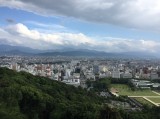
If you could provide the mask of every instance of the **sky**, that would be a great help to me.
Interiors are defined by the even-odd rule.
[[[23,46],[32,48],[37,49],[45,50],[50,49],[62,49],[66,48],[81,49],[85,49],[101,51],[110,52],[141,52],[160,53],[160,1],[158,0],[150,1],[152,0],[0,0],[0,44],[5,44],[17,46]]]

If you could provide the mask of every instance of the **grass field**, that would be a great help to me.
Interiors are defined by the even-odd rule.
[[[128,85],[122,84],[112,84],[111,87],[118,90],[118,95],[122,95],[133,96],[160,96],[154,93],[149,89],[141,89],[134,91],[131,90],[130,87],[126,86]]]
[[[149,97],[148,99],[156,103],[160,103],[160,97],[151,97],[153,98]]]
[[[141,97],[135,97],[137,98],[133,98],[135,99],[142,104],[147,104],[149,106],[153,106],[153,104]]]

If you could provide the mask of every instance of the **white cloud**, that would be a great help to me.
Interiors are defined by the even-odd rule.
[[[64,33],[60,32],[50,33],[43,33],[39,31],[30,29],[22,23],[18,23],[13,25],[9,25],[4,28],[0,28],[0,43],[4,43],[29,47],[37,49],[52,49],[65,48],[69,48],[86,49],[103,51],[110,52],[119,52],[136,51],[155,52],[159,53],[160,41],[144,40],[136,40],[120,38],[108,37],[100,37],[95,39],[92,37],[86,36],[85,34],[81,33]]]
[[[3,34],[0,36],[1,40],[3,38],[8,40],[9,41],[14,41],[18,40],[20,42],[14,42],[19,44],[16,45],[24,45],[29,47],[41,49],[42,48],[49,49],[56,45],[57,46],[72,46],[74,47],[79,46],[79,45],[88,43],[93,44],[92,40],[88,37],[81,33],[76,34],[72,33],[60,33],[62,32],[56,33],[42,33],[36,30],[32,30],[30,29],[26,26],[20,23],[14,25],[10,25],[1,30],[1,34]],[[42,44],[43,42],[45,47],[40,47]],[[4,33],[5,31],[5,35]],[[12,36],[14,37],[11,37]]]
[[[5,29],[7,30],[11,33],[15,33],[17,36],[17,34],[23,37],[24,37],[36,40],[40,39],[40,35],[38,31],[34,30],[30,30],[24,25],[20,23],[19,23],[15,25],[10,25]]]
[[[7,6],[13,8],[21,9],[33,12],[42,15],[52,16],[53,15],[59,15],[72,17],[89,21],[102,23],[106,23],[123,26],[133,28],[142,29],[155,30],[159,30],[160,26],[160,1],[158,0],[106,0],[0,0],[0,5],[3,6]]]
[[[60,30],[58,29],[62,30],[66,30],[68,29],[64,26],[57,24],[46,23],[48,24],[44,23],[42,23],[34,21],[25,21],[24,23],[30,24],[36,26],[49,29],[56,29]]]

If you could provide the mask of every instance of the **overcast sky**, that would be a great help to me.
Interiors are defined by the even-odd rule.
[[[160,0],[93,0],[0,0],[0,44],[6,44],[23,46],[30,47],[36,49],[54,49],[65,48],[88,49],[92,49],[101,51],[112,52],[142,51],[158,53],[160,50]]]

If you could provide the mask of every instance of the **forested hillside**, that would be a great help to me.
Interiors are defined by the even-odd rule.
[[[40,77],[34,76],[28,73],[22,72],[18,73],[14,71],[4,68],[0,68],[0,115],[1,119],[23,119],[21,118],[28,119],[66,119],[70,119],[74,118],[79,119],[92,119],[96,118],[100,116],[100,110],[102,106],[103,99],[102,99],[93,93],[87,91],[80,88],[76,88],[65,84],[42,77]]]
[[[145,112],[141,112],[127,113],[121,109],[121,111],[116,109],[105,106],[104,105],[105,100],[94,93],[80,88],[75,88],[74,86],[70,86],[65,84],[42,77],[34,76],[28,73],[22,72],[17,73],[16,71],[13,71],[6,68],[0,68],[0,119],[123,119],[128,119],[126,118],[135,119],[143,119],[142,117],[147,118],[151,117],[154,113],[154,119],[158,119],[158,114],[159,108],[156,108],[156,110],[149,113],[144,111]],[[141,118],[138,118],[140,114]]]

